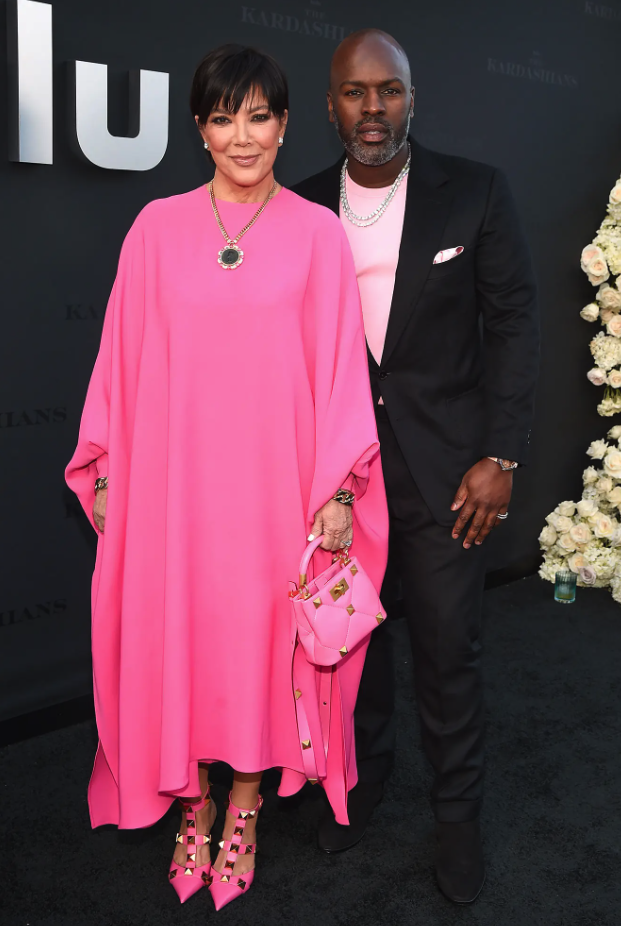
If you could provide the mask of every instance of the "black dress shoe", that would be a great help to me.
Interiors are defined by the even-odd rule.
[[[349,792],[347,809],[350,822],[350,826],[340,825],[336,821],[332,810],[329,806],[320,823],[318,833],[318,842],[319,848],[328,853],[343,851],[351,848],[359,842],[364,835],[374,809],[381,800],[383,795],[383,783],[374,783],[358,782],[356,786]]]
[[[485,880],[485,873],[479,819],[458,823],[436,822],[436,832],[438,847],[436,867],[436,875],[439,888],[446,897],[458,904],[470,904],[479,896]]]

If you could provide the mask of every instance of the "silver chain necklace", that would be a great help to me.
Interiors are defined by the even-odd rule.
[[[374,224],[379,220],[386,210],[394,197],[401,183],[409,171],[411,160],[411,150],[408,144],[408,157],[406,163],[393,183],[385,198],[382,202],[373,212],[366,216],[360,216],[354,213],[349,204],[346,186],[348,159],[346,159],[341,170],[340,189],[340,201],[345,215],[350,222],[359,227],[367,227]]]

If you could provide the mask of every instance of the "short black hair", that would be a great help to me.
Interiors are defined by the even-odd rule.
[[[198,117],[199,125],[205,125],[212,111],[220,105],[233,114],[237,113],[247,95],[264,97],[272,115],[282,118],[289,107],[288,82],[283,70],[274,58],[251,47],[234,44],[227,44],[210,51],[197,67],[193,80],[190,97],[190,105],[193,115]]]

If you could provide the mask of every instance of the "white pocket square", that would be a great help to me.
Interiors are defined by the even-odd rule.
[[[448,261],[455,257],[460,255],[464,250],[464,246],[458,246],[458,247],[446,249],[439,251],[435,257],[433,263],[434,265]]]

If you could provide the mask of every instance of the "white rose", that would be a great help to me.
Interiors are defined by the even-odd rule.
[[[568,565],[571,570],[576,573],[579,573],[581,569],[587,565],[584,555],[579,552],[568,558]]]
[[[615,522],[607,515],[601,513],[596,520],[594,526],[594,530],[595,536],[601,539],[611,538],[615,529]]]
[[[599,307],[596,303],[592,302],[587,305],[580,311],[580,315],[582,319],[588,322],[595,322],[599,317]]]
[[[585,272],[586,272],[589,282],[593,285],[598,285],[608,280],[610,275],[607,263],[604,257],[597,256],[587,264]]]
[[[602,324],[606,326],[615,313],[611,309],[605,308],[600,309],[600,319]]]
[[[558,539],[558,543],[561,548],[567,553],[571,553],[575,552],[576,548],[576,543],[568,532],[566,533],[562,533]]]
[[[606,327],[609,334],[617,338],[621,337],[621,316],[619,315],[613,314],[611,318],[607,321]]]
[[[621,388],[621,370],[617,369],[612,369],[608,375],[607,381],[610,386],[615,389]]]
[[[606,455],[603,462],[604,469],[607,474],[617,479],[621,479],[621,451],[617,450],[609,450]]]
[[[621,309],[621,292],[617,289],[612,287],[607,283],[600,285],[596,298],[601,307],[617,312]]]
[[[580,579],[585,586],[593,586],[597,578],[597,574],[594,568],[590,565],[586,564],[579,572]]]
[[[576,504],[572,501],[562,501],[555,509],[555,513],[556,513],[562,516],[571,518],[575,514],[576,508]]]
[[[605,371],[597,367],[590,370],[587,374],[587,378],[593,385],[597,386],[601,386],[605,384],[607,380],[606,373]]]
[[[547,548],[551,547],[557,541],[557,533],[553,526],[549,525],[545,525],[541,532],[538,539],[542,547]]]
[[[617,485],[608,492],[606,497],[609,503],[614,506],[617,507],[621,506],[621,485]]]
[[[609,197],[609,203],[613,206],[617,205],[621,205],[621,178],[613,188],[610,192]]]
[[[594,244],[590,244],[583,249],[580,260],[582,269],[586,272],[586,269],[590,262],[596,258],[603,258],[603,252],[601,248]]]
[[[575,543],[580,545],[588,543],[592,538],[592,533],[589,527],[583,523],[579,523],[574,525],[573,525],[570,531],[571,536]]]
[[[596,487],[599,493],[603,495],[607,495],[611,491],[613,487],[613,481],[611,477],[607,476],[602,476],[598,481]]]
[[[587,454],[594,459],[603,459],[608,449],[608,446],[604,440],[596,440],[590,444],[587,450]]]
[[[586,469],[583,473],[583,484],[588,485],[596,483],[599,477],[599,472],[595,468],[591,466]]]
[[[619,440],[621,437],[621,425],[617,425],[610,429],[607,436],[613,440]]]
[[[597,510],[597,503],[592,499],[583,498],[577,505],[577,510],[580,517],[588,518],[594,515]]]
[[[573,521],[569,517],[558,515],[553,525],[557,531],[557,532],[562,533],[568,532],[573,527]]]

